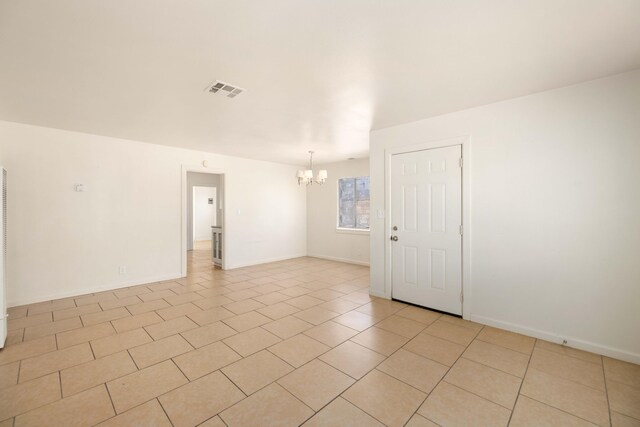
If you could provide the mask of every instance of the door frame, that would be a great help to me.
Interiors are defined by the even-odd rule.
[[[227,211],[226,193],[227,185],[227,175],[224,170],[216,169],[213,170],[201,165],[183,165],[181,173],[181,265],[181,276],[186,278],[187,272],[187,238],[187,214],[188,210],[187,205],[187,194],[188,190],[187,185],[187,173],[192,172],[212,174],[216,174],[221,176],[221,188],[220,199],[222,202],[222,210],[223,244],[222,252],[224,255],[222,261],[222,269],[225,270],[227,268],[228,250],[227,242],[230,235],[226,225]]]
[[[384,298],[392,299],[392,251],[391,242],[389,238],[391,230],[391,159],[393,155],[446,147],[458,145],[462,146],[462,224],[463,228],[462,241],[462,317],[467,320],[471,312],[471,253],[470,249],[471,245],[471,205],[470,201],[471,189],[471,181],[470,177],[471,167],[470,162],[471,146],[470,137],[467,135],[429,141],[423,143],[385,149],[384,182],[385,203],[384,238],[385,244],[384,248],[385,260]]]

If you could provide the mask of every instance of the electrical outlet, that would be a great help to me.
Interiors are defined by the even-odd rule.
[[[125,266],[120,266],[119,269],[119,274],[123,275],[126,274],[127,274],[127,267]]]

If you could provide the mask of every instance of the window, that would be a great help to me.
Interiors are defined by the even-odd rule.
[[[370,206],[370,196],[369,183],[370,177],[343,178],[338,180],[338,227],[343,228],[361,230],[369,230]]]

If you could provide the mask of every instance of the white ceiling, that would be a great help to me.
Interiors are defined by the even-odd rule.
[[[609,75],[640,67],[640,0],[237,0],[0,0],[0,119],[279,162],[302,164],[307,160],[307,150],[315,149],[317,160],[323,162],[368,155],[368,131]],[[216,78],[248,90],[233,100],[202,91]]]

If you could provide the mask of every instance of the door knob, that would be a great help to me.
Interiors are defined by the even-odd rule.
[[[391,236],[391,240],[394,241],[398,241],[398,236]]]

